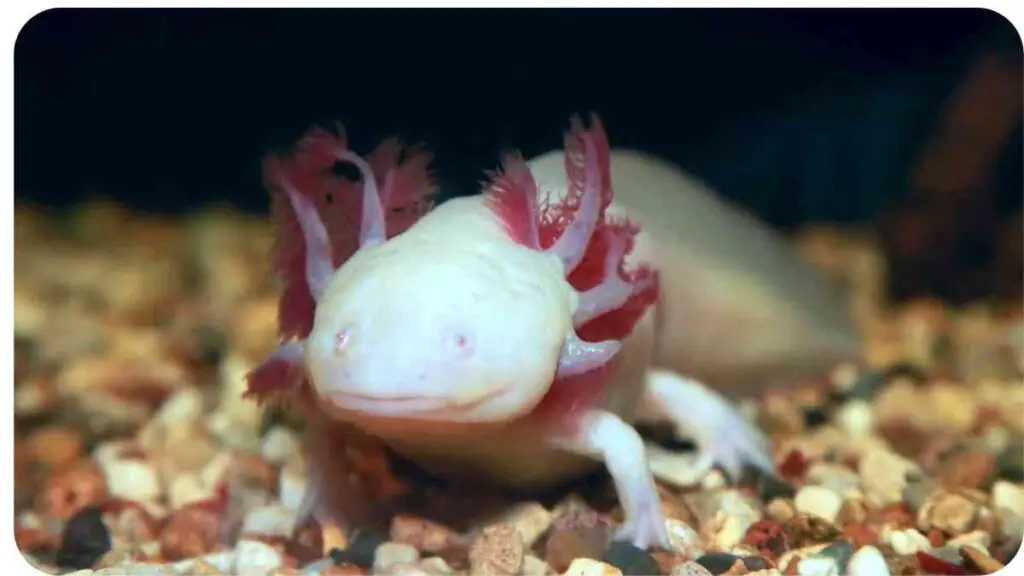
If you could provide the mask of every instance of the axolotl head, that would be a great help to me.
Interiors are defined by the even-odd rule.
[[[516,164],[506,173],[505,187],[490,193],[524,203],[526,218],[513,230],[488,196],[453,199],[436,208],[403,233],[387,240],[380,203],[369,169],[358,157],[341,151],[338,157],[360,166],[364,179],[364,208],[359,250],[347,261],[334,270],[327,235],[313,205],[298,192],[288,190],[305,238],[307,282],[316,302],[314,325],[303,344],[306,370],[321,407],[341,418],[433,421],[474,423],[503,422],[531,412],[557,378],[586,373],[608,362],[619,349],[619,341],[583,342],[573,328],[625,296],[611,289],[598,296],[577,293],[565,277],[579,262],[596,224],[600,199],[594,174],[588,200],[585,192],[574,224],[548,249],[539,248],[535,223],[536,193],[525,164]]]

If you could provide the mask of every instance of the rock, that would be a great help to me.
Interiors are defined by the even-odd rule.
[[[62,470],[72,464],[82,456],[84,443],[81,434],[73,427],[52,425],[39,428],[33,431],[28,437],[25,444],[27,455],[30,460],[42,464],[47,470]]]
[[[699,534],[696,530],[684,522],[669,518],[666,522],[666,526],[674,552],[685,559],[695,559],[705,552],[704,546]]]
[[[270,463],[278,465],[283,465],[301,451],[301,441],[297,435],[289,429],[282,426],[275,426],[268,431],[264,436],[261,444],[260,453],[263,459]]]
[[[550,576],[557,573],[545,562],[541,559],[531,554],[527,554],[524,558],[522,573],[523,576]]]
[[[234,572],[240,574],[263,574],[283,565],[284,560],[281,555],[274,547],[259,541],[243,539],[236,544]]]
[[[465,539],[459,534],[445,526],[420,517],[407,514],[397,514],[392,520],[389,537],[391,541],[410,545],[424,553],[436,553],[465,544]]]
[[[677,565],[672,571],[670,576],[715,576],[704,566],[696,561],[690,561]]]
[[[902,555],[908,555],[913,554],[919,551],[929,551],[932,547],[930,541],[920,532],[914,529],[894,530],[889,537],[889,543],[895,552]]]
[[[304,461],[296,464],[289,464],[282,467],[280,473],[278,483],[278,494],[280,502],[282,505],[293,510],[298,510],[301,504],[306,489],[307,481]]]
[[[995,482],[992,488],[992,507],[998,511],[1007,511],[1017,516],[1024,517],[1024,485],[1008,482],[1004,480],[1000,480]]]
[[[190,505],[173,512],[160,533],[161,550],[164,557],[170,560],[177,560],[199,556],[213,552],[219,544],[221,536],[220,529],[221,523],[220,514],[202,505]]]
[[[994,458],[990,455],[980,451],[968,451],[952,456],[943,463],[938,472],[939,483],[949,489],[964,488],[970,488],[974,489],[983,488],[994,475],[996,463]]]
[[[907,482],[907,473],[920,473],[917,466],[912,462],[902,457],[880,448],[868,449],[862,456],[859,462],[858,471],[865,494],[875,505],[881,505],[899,502],[902,500],[902,494]]]
[[[879,549],[874,546],[864,546],[857,550],[852,556],[848,565],[848,572],[849,576],[889,576],[891,573],[886,562],[884,557]]]
[[[515,527],[521,534],[526,547],[530,549],[552,524],[553,516],[545,507],[536,502],[523,502],[515,505],[504,514],[497,518],[495,523],[508,523]]]
[[[373,571],[377,574],[382,574],[391,573],[396,566],[403,564],[408,564],[412,565],[418,562],[420,557],[419,553],[414,547],[404,544],[393,542],[386,542],[377,546],[373,562]]]
[[[154,466],[145,458],[117,456],[111,455],[110,458],[96,456],[104,475],[110,495],[125,500],[140,502],[148,502],[155,501],[161,497],[162,493],[159,474]]]
[[[454,574],[455,572],[452,568],[443,558],[436,556],[419,561],[419,568],[428,574],[435,576],[445,576]],[[544,573],[536,575],[540,576]]]
[[[849,540],[836,540],[828,545],[816,554],[818,556],[830,558],[834,561],[838,571],[844,571],[848,564],[854,552],[854,546]]]
[[[790,500],[782,498],[775,498],[770,501],[766,507],[766,512],[769,517],[778,522],[783,523],[787,522],[796,515],[796,511],[794,503]]]
[[[344,549],[335,548],[330,551],[330,556],[337,565],[349,563],[366,568],[373,566],[376,559],[378,547],[383,544],[379,537],[370,532],[357,531]],[[325,545],[328,538],[325,534]]]
[[[182,473],[173,477],[168,486],[168,503],[172,509],[180,508],[188,504],[208,500],[216,496],[216,487],[205,483],[199,474],[191,473]]]
[[[860,479],[855,472],[841,465],[827,462],[816,462],[808,468],[805,479],[808,484],[827,488],[841,497],[845,497],[849,494],[855,492],[859,489]]]
[[[103,522],[101,513],[98,507],[93,506],[80,510],[69,520],[62,531],[60,548],[57,550],[55,559],[58,566],[70,569],[81,569],[93,567],[103,555],[111,550],[112,542],[111,536],[106,526]]]
[[[622,576],[621,571],[617,568],[608,564],[587,558],[578,558],[573,561],[562,576]]]
[[[296,529],[298,517],[295,511],[279,505],[269,505],[255,508],[249,511],[244,518],[241,530],[241,534],[268,536],[278,536],[289,538]]]
[[[516,574],[520,572],[526,550],[521,533],[511,524],[504,523],[487,526],[474,540],[469,550],[469,560],[471,572],[475,574],[487,575],[510,574]]]
[[[835,417],[836,423],[850,438],[863,438],[871,435],[875,427],[874,413],[870,403],[866,400],[854,399],[844,403],[837,412]]]
[[[696,562],[713,574],[722,574],[728,571],[737,561],[741,561],[741,558],[732,554],[721,552],[709,552],[696,559]]]
[[[978,504],[960,494],[939,489],[933,492],[918,513],[918,524],[921,529],[926,530],[937,528],[945,532],[955,534],[962,534],[972,530],[978,518],[979,510]]]
[[[556,523],[556,528],[547,539],[545,546],[545,561],[557,572],[565,572],[573,560],[579,558],[599,558],[609,544],[611,537],[611,529],[607,524],[598,523],[588,526],[580,526],[558,529]]]
[[[811,556],[806,558],[801,559],[797,568],[797,574],[800,576],[838,576],[840,569],[834,558],[822,556]]]
[[[842,498],[834,491],[822,486],[806,485],[798,491],[794,500],[795,508],[798,513],[813,515],[823,519],[831,523],[835,521],[842,505]]]
[[[601,560],[606,563],[619,569],[622,574],[627,575],[645,576],[659,573],[660,569],[659,565],[647,551],[639,548],[628,542],[618,541],[613,541],[606,552],[602,555]]]
[[[45,482],[37,498],[36,509],[45,518],[55,520],[67,520],[84,507],[101,504],[108,496],[108,489],[105,476],[92,461],[83,461],[62,472],[51,476]]]

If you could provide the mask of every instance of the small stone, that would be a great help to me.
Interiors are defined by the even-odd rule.
[[[447,562],[442,558],[438,556],[434,556],[429,558],[421,560],[419,563],[419,568],[425,572],[433,576],[445,576],[454,574],[455,572]]]
[[[950,539],[945,542],[945,545],[955,548],[960,548],[964,546],[973,546],[981,550],[988,550],[992,542],[992,537],[988,532],[981,530],[975,530],[970,532]]]
[[[76,513],[66,524],[61,535],[61,544],[56,553],[55,559],[58,566],[71,569],[80,569],[89,568],[96,564],[102,556],[111,550],[112,544],[111,536],[106,526],[103,522],[100,508],[92,506],[83,509]]]
[[[392,520],[389,537],[391,541],[410,545],[424,553],[436,553],[465,543],[462,536],[445,526],[420,517],[407,514],[397,514]]]
[[[652,556],[645,550],[639,548],[628,542],[620,541],[613,541],[606,552],[601,557],[602,561],[619,569],[623,575],[645,576],[659,573],[660,568]]]
[[[275,426],[264,435],[260,451],[261,457],[271,464],[282,465],[294,456],[296,453],[300,452],[301,442],[295,433],[288,429],[282,426]]]
[[[728,571],[736,562],[741,560],[739,557],[732,554],[720,552],[708,552],[695,561],[713,574],[722,574]]]
[[[566,571],[573,560],[579,558],[599,558],[606,549],[611,539],[610,525],[600,523],[589,526],[580,526],[573,528],[558,529],[556,521],[556,528],[546,540],[544,557],[547,563],[556,571],[560,573]]]
[[[970,574],[992,574],[1006,567],[1003,563],[993,558],[983,551],[973,546],[965,546],[959,549],[967,569],[971,570]]]
[[[700,556],[705,552],[703,543],[698,532],[693,528],[684,522],[674,519],[669,519],[665,521],[671,545],[673,549],[677,554],[685,559],[693,559]]]
[[[973,529],[979,513],[979,505],[961,494],[942,490],[936,490],[921,508],[918,514],[918,525],[923,529],[937,528],[945,532],[955,534],[963,534]]]
[[[794,503],[798,513],[813,515],[830,522],[835,522],[842,505],[842,500],[839,494],[822,486],[806,485],[797,492]]]
[[[839,536],[840,532],[834,525],[819,517],[806,515],[798,515],[788,522],[785,527],[793,546],[800,548],[825,542],[831,542]]]
[[[84,461],[47,479],[36,500],[36,509],[43,517],[58,520],[66,520],[83,508],[100,504],[108,495],[106,479],[100,470],[90,461]]]
[[[918,471],[917,466],[910,461],[904,458],[880,448],[874,448],[866,451],[859,460],[858,471],[862,485],[868,498],[877,505],[901,502],[903,491],[907,483],[907,473]]]
[[[869,402],[861,399],[853,399],[843,404],[836,413],[836,424],[851,438],[863,438],[871,435],[875,427],[874,412]]]
[[[743,543],[753,547],[761,554],[775,561],[789,550],[789,538],[783,526],[776,521],[764,519],[751,526],[747,531],[743,539]]]
[[[911,511],[917,513],[924,505],[934,490],[936,483],[929,477],[912,473],[907,475],[907,482],[903,490],[902,497],[903,501]]]
[[[469,562],[472,573],[486,575],[509,574],[516,574],[521,570],[525,551],[525,547],[521,533],[510,524],[505,523],[488,526],[475,538],[469,550]]]
[[[827,462],[818,462],[811,465],[806,474],[806,483],[826,488],[832,491],[841,497],[845,497],[849,494],[854,493],[859,489],[860,479],[855,472],[841,465]]]
[[[848,565],[848,570],[849,576],[889,576],[891,573],[886,562],[884,557],[879,549],[874,546],[862,546],[853,554]]]
[[[235,561],[234,572],[240,574],[263,574],[282,566],[284,562],[282,555],[273,547],[265,543],[256,540],[242,539],[237,544],[235,550]]]
[[[840,568],[833,558],[821,556],[811,556],[800,560],[797,566],[797,574],[800,576],[838,576]]]
[[[816,554],[816,555],[830,558],[834,560],[836,565],[841,572],[848,564],[854,552],[854,546],[850,541],[844,540],[836,540],[828,545]]]
[[[687,561],[673,568],[670,576],[715,576],[705,566],[696,561]]]
[[[983,488],[995,473],[995,461],[992,456],[980,451],[969,451],[952,456],[943,463],[938,473],[939,482],[944,486],[951,489],[962,488]]]
[[[336,548],[332,549],[329,555],[337,565],[349,563],[361,567],[368,568],[374,565],[377,549],[382,543],[381,539],[370,531],[357,531],[344,549]]]
[[[766,512],[769,517],[778,522],[783,523],[787,522],[796,515],[795,505],[791,500],[783,498],[775,498],[770,501],[766,507]]]
[[[307,482],[305,469],[303,463],[293,465],[285,465],[281,469],[278,481],[278,494],[281,504],[286,507],[297,511],[301,505],[306,489]]]
[[[254,508],[249,511],[244,518],[241,533],[252,535],[290,537],[295,530],[298,518],[294,511],[279,505],[271,505]]]
[[[852,524],[862,524],[868,517],[869,512],[867,501],[863,498],[846,498],[843,502],[835,522],[838,526],[843,527]]]
[[[553,516],[545,507],[536,502],[525,502],[515,505],[499,518],[496,522],[508,523],[515,527],[521,533],[525,546],[529,549],[552,524]]]
[[[153,465],[145,459],[125,458],[113,458],[105,463],[101,463],[109,491],[112,496],[131,501],[142,502],[149,502],[157,500],[161,495],[161,490],[159,474]]]
[[[33,431],[25,442],[29,458],[40,463],[49,470],[61,470],[72,464],[83,454],[83,440],[81,435],[76,429],[66,426],[46,426]]]
[[[894,531],[890,535],[889,542],[892,547],[898,554],[905,555],[913,554],[919,551],[925,551],[930,550],[932,546],[927,537],[917,530],[913,529],[907,529]]]
[[[523,576],[550,576],[556,574],[556,573],[548,564],[538,557],[528,553],[524,558],[522,573]]]
[[[622,576],[621,571],[617,568],[608,564],[587,558],[579,558],[574,560],[563,574],[563,576]]]
[[[373,562],[373,569],[374,573],[382,574],[391,572],[393,568],[401,564],[414,564],[419,561],[420,556],[419,552],[414,547],[404,544],[393,542],[386,542],[379,545],[376,550]]]
[[[958,565],[962,563],[962,559],[959,552],[959,549],[952,546],[940,546],[938,547],[934,547],[928,551],[929,555],[949,563]]]
[[[173,512],[160,534],[161,550],[164,557],[171,560],[177,560],[199,556],[213,552],[218,546],[220,539],[220,519],[218,513],[201,505],[190,505]]]
[[[1024,485],[1008,482],[1004,480],[1000,480],[995,482],[992,488],[992,506],[998,511],[1006,511],[1020,517],[1024,517]]]

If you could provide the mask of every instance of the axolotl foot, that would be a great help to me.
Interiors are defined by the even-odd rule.
[[[654,479],[650,469],[643,440],[633,427],[614,414],[603,410],[590,409],[575,416],[552,432],[548,442],[564,450],[600,459],[604,462],[614,483],[625,518],[615,535],[616,540],[627,541],[642,549],[655,547],[671,549],[666,523]]]
[[[699,382],[666,370],[654,370],[649,373],[638,419],[648,421],[669,421],[680,431],[689,435],[698,444],[698,456],[689,473],[691,483],[696,483],[715,465],[720,466],[732,480],[737,479],[745,466],[751,466],[763,474],[774,475],[774,466],[770,445],[762,432],[723,397]]]

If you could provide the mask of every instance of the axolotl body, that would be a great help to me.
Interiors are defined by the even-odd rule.
[[[311,408],[309,434],[328,439],[334,421],[357,426],[430,470],[476,474],[519,487],[539,487],[563,481],[603,462],[613,480],[625,517],[615,536],[640,547],[669,546],[665,522],[642,440],[631,424],[643,420],[668,420],[695,439],[699,448],[695,476],[717,464],[733,474],[746,464],[771,474],[773,462],[766,439],[724,397],[691,376],[697,374],[722,390],[750,393],[769,385],[768,375],[802,377],[853,353],[856,343],[829,298],[769,234],[753,235],[769,266],[788,266],[804,287],[787,313],[735,314],[727,300],[738,296],[773,305],[784,300],[757,290],[756,283],[715,282],[724,273],[691,251],[674,249],[683,237],[674,230],[672,213],[679,183],[671,167],[633,152],[611,151],[603,126],[595,117],[589,129],[574,119],[563,149],[527,162],[516,154],[505,155],[502,171],[491,173],[482,195],[452,199],[396,225],[390,208],[419,199],[430,185],[421,161],[405,171],[395,162],[367,161],[322,135],[305,160],[353,162],[361,171],[363,192],[357,247],[340,249],[328,207],[316,202],[300,162],[267,171],[291,210],[302,246],[282,258],[303,261],[284,273],[290,283],[282,300],[282,333],[296,338],[282,344],[251,377],[249,390],[258,395],[283,388],[304,394]],[[314,442],[305,512],[329,516],[336,511],[329,442]],[[777,331],[776,336],[758,340],[778,345],[735,345],[756,330]],[[825,326],[807,322],[808,313],[824,318]],[[742,354],[731,370],[730,348]],[[792,355],[785,344],[802,346]]]

